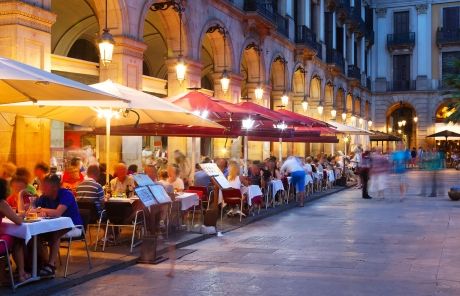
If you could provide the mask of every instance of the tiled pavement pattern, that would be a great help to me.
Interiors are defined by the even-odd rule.
[[[58,294],[61,295],[284,295],[460,295],[460,202],[452,202],[447,198],[445,189],[440,190],[440,196],[436,198],[418,197],[421,172],[410,172],[409,179],[411,186],[406,200],[399,202],[396,186],[390,186],[384,200],[362,200],[357,190],[343,191],[300,208],[282,213],[227,233],[222,237],[213,238],[191,246],[196,252],[177,260],[175,278],[166,277],[170,264],[166,262],[156,266],[146,265],[137,265],[94,280]],[[460,181],[460,172],[448,171],[442,174],[442,183],[444,188]]]

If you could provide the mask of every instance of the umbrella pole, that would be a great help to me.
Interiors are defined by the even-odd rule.
[[[194,183],[195,170],[196,160],[196,137],[192,137],[191,150],[191,169],[190,184]]]
[[[243,141],[244,145],[243,150],[244,155],[243,170],[243,175],[246,176],[248,175],[248,139],[247,135],[245,136],[243,136]]]
[[[106,174],[106,184],[109,185],[110,179],[109,180],[110,172],[110,135],[111,131],[110,127],[111,125],[111,121],[110,116],[106,116],[106,169],[107,167]]]
[[[281,164],[282,161],[282,138],[279,138],[279,160]]]

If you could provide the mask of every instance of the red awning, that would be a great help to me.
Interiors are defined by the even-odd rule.
[[[318,136],[316,137],[301,137],[283,138],[282,141],[285,142],[309,143],[337,143],[340,141],[334,136]],[[247,139],[250,141],[262,141],[273,142],[277,142],[279,139],[275,137],[263,137],[251,136]]]
[[[297,120],[293,119],[288,116],[284,115],[280,113],[265,107],[251,102],[244,102],[237,105],[240,106],[246,110],[253,112],[253,113],[262,115],[262,116],[270,119],[275,122],[284,122],[289,125],[298,124]]]
[[[309,132],[318,132],[322,135],[327,134],[331,135],[332,134],[338,134],[342,133],[340,132],[335,129],[328,127],[309,127],[303,126],[305,127],[296,127],[294,128],[296,133]]]
[[[290,111],[283,109],[281,109],[276,111],[277,112],[296,120],[300,122],[304,122],[305,127],[306,126],[315,127],[330,127],[330,125],[325,122],[306,116]]]
[[[208,112],[210,119],[218,121],[232,121],[233,119],[238,120],[244,119],[251,116],[255,119],[272,119],[270,118],[266,118],[257,113],[251,111],[234,104],[216,98],[207,94],[197,91],[191,91],[187,93],[167,100],[194,113],[200,113],[200,115],[204,112]]]

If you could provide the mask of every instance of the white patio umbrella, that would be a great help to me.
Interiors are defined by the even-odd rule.
[[[89,101],[41,101],[37,103],[28,102],[0,105],[0,112],[7,112],[25,116],[31,116],[56,120],[83,126],[92,127],[106,127],[106,159],[107,167],[109,167],[110,139],[110,130],[111,126],[124,126],[141,124],[146,123],[159,123],[218,128],[224,128],[218,124],[195,115],[186,110],[164,100],[137,90],[109,81],[105,81],[94,85],[88,88],[97,90],[104,91],[117,97],[121,97],[126,101],[101,101],[97,100]]]
[[[19,62],[4,57],[0,57],[0,104],[5,104],[31,101],[29,102],[41,103],[45,101],[59,101],[78,100],[82,101],[89,100],[111,100],[115,99],[113,96],[90,87],[86,85]]]
[[[361,136],[369,138],[369,135],[372,135],[373,133],[369,131],[356,127],[351,126],[336,122],[337,121],[328,121],[327,123],[335,127],[338,132],[343,133],[347,135],[351,135],[356,137]],[[347,154],[347,148],[345,143],[345,154]],[[364,143],[366,140],[363,140]],[[367,140],[368,143],[370,141],[368,140]]]

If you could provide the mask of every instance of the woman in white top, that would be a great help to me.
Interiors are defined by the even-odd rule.
[[[235,163],[230,163],[229,167],[228,168],[228,176],[227,178],[229,182],[231,187],[235,189],[239,189],[243,191],[244,186],[242,184],[240,177],[240,170],[237,164]]]

